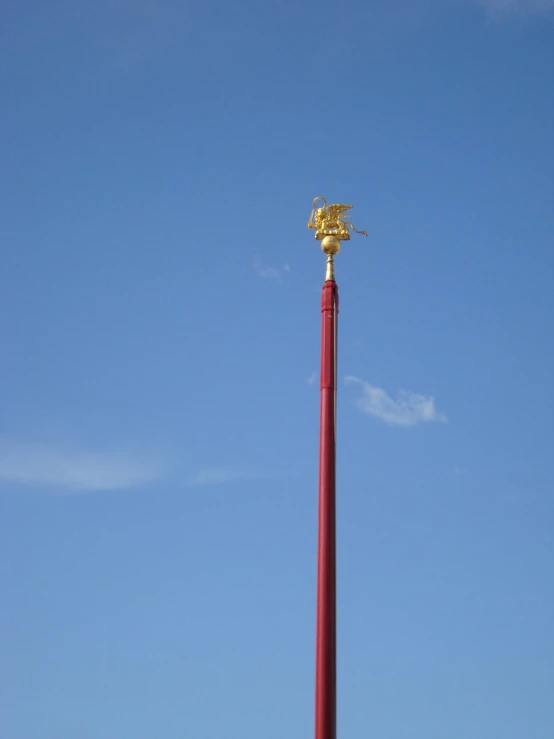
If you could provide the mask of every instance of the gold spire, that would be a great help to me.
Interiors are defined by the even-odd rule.
[[[334,266],[334,255],[330,253],[327,254],[326,272],[325,281],[335,281]]]
[[[338,253],[341,247],[340,241],[350,240],[351,231],[367,236],[367,231],[358,231],[349,220],[350,215],[342,215],[353,207],[345,204],[328,204],[324,198],[320,196],[313,200],[313,207],[307,227],[316,231],[315,238],[321,242],[321,247],[327,257],[326,280],[334,280],[334,255]]]

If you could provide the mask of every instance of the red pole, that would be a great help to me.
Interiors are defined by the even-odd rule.
[[[316,639],[316,698],[315,739],[336,739],[336,550],[335,527],[335,469],[336,447],[336,396],[338,289],[334,279],[326,279],[322,292],[322,315],[320,429],[319,496],[317,614]]]

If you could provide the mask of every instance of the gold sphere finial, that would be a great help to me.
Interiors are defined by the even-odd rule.
[[[324,253],[328,255],[336,255],[340,250],[341,246],[340,241],[336,236],[332,235],[326,235],[321,241],[321,248]]]

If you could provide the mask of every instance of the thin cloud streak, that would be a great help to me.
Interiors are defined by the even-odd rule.
[[[254,470],[212,467],[201,470],[192,477],[185,483],[185,487],[200,487],[221,485],[238,481],[258,480],[262,479],[266,476]]]
[[[288,263],[283,266],[282,270],[274,267],[263,267],[259,258],[254,261],[254,268],[259,277],[272,281],[278,282],[282,282],[282,272],[290,273],[291,269]]]
[[[396,399],[391,398],[384,389],[376,387],[365,381],[355,377],[349,376],[345,378],[346,385],[359,385],[362,395],[355,400],[356,406],[363,412],[379,419],[391,426],[411,427],[424,422],[438,422],[445,423],[447,419],[445,415],[436,409],[434,397],[399,389]]]
[[[0,441],[0,482],[11,483],[39,487],[57,487],[69,492],[104,491],[125,489],[144,485],[163,477],[165,471],[159,463],[137,458],[127,454],[116,452],[70,451],[43,444],[16,443],[7,441]]]
[[[554,0],[475,0],[479,5],[483,7],[492,14],[497,15],[504,15],[516,13],[531,14],[544,14],[554,9]]]

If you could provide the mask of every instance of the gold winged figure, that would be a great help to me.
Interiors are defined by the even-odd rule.
[[[349,220],[350,215],[342,215],[352,208],[352,205],[342,204],[327,204],[326,200],[321,196],[314,199],[313,203],[313,207],[308,224],[308,228],[316,230],[315,238],[321,240],[327,236],[334,236],[340,240],[349,240],[351,235],[350,230],[363,235],[368,236],[367,231],[358,231]]]

